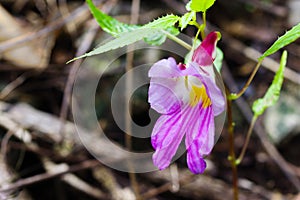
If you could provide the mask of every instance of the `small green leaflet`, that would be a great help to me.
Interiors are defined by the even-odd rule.
[[[191,4],[191,1],[190,1],[185,5],[187,6],[185,6],[187,11],[191,11],[191,6],[190,8]]]
[[[178,35],[179,31],[174,27],[174,24],[180,20],[180,17],[175,15],[167,15],[148,23],[148,24],[142,26],[138,25],[132,25],[123,23],[108,15],[107,15],[100,10],[93,4],[92,0],[86,0],[87,3],[91,12],[98,23],[103,30],[108,33],[115,37],[119,37],[121,33],[132,31],[142,27],[147,28],[158,28],[163,29],[174,35]],[[144,38],[145,42],[146,42],[151,45],[161,45],[166,39],[166,38],[165,34],[161,33],[157,33],[154,35],[152,35],[146,38]]]
[[[212,6],[215,2],[215,0],[192,0],[186,5],[186,9],[189,11],[191,10],[197,12],[204,12]]]
[[[187,26],[191,20],[196,18],[196,12],[192,11],[190,12],[185,13],[180,19],[179,24],[179,26],[181,27],[181,31],[182,30],[187,27]]]
[[[214,64],[218,72],[221,73],[223,59],[224,57],[223,51],[218,47],[216,49],[216,57],[214,61]]]
[[[253,104],[252,107],[252,111],[254,112],[254,116],[258,116],[263,114],[266,108],[267,108],[274,105],[278,100],[279,98],[280,92],[284,77],[284,70],[286,65],[287,59],[287,51],[284,51],[282,55],[279,68],[275,75],[271,85],[268,89],[264,97],[256,100]]]
[[[157,34],[161,34],[161,29],[153,28],[141,28],[128,32],[126,32],[122,34],[122,37],[118,37],[93,50],[90,52],[75,58],[67,62],[68,63],[78,59],[91,56],[100,54],[106,52],[129,45],[151,35]]]
[[[274,53],[283,47],[293,42],[300,37],[300,23],[298,24],[288,31],[283,35],[277,39],[269,49],[265,51],[263,55],[259,58],[259,61],[263,60],[266,57]]]

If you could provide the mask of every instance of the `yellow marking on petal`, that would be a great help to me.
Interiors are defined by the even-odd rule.
[[[184,78],[185,87],[188,88],[188,77],[186,75]]]
[[[190,92],[190,102],[189,102],[192,107],[196,106],[199,102],[201,99],[202,103],[202,108],[206,108],[212,104],[211,100],[208,96],[205,87],[203,85],[199,87],[194,85],[192,85],[192,88]]]

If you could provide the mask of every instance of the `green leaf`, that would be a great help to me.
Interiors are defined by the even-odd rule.
[[[269,49],[265,51],[263,55],[259,58],[259,61],[261,61],[266,57],[274,53],[283,47],[293,42],[300,37],[300,23],[298,24],[288,31],[283,35],[277,39]]]
[[[188,3],[186,7],[187,7],[188,11],[189,9],[196,12],[204,12],[214,4],[215,0],[191,0],[191,3]]]
[[[104,13],[100,10],[93,4],[92,0],[86,0],[86,1],[93,16],[96,20],[102,29],[106,32],[110,34],[115,37],[116,37],[121,33],[131,31],[136,29],[140,26],[136,25],[131,25],[120,22],[114,18]]]
[[[150,35],[150,36],[144,38],[144,41],[149,44],[151,45],[155,45],[158,46],[164,43],[167,38],[167,37],[164,33],[158,32],[158,33]]]
[[[263,114],[266,108],[267,108],[274,105],[278,100],[280,95],[280,92],[282,85],[284,77],[284,70],[286,65],[287,59],[287,51],[284,51],[282,55],[279,68],[275,75],[271,85],[268,89],[264,97],[256,100],[253,104],[252,107],[253,113],[254,111],[254,116],[258,116]]]
[[[179,25],[181,27],[181,31],[182,30],[187,27],[187,26],[192,19],[195,19],[196,15],[196,12],[192,11],[187,13],[186,13],[180,18]]]
[[[158,46],[164,43],[167,37],[165,33],[159,32],[154,34],[153,34],[148,37],[144,38],[144,41],[149,44],[151,45],[155,45]],[[175,27],[171,27],[164,29],[171,34],[176,36],[177,35],[180,33]]]
[[[175,23],[177,23],[180,19],[180,17],[175,15],[168,15],[157,19],[141,27],[144,28],[152,28],[163,29],[167,31],[171,34],[177,36],[179,33],[178,29],[174,27]],[[144,38],[144,41],[151,45],[160,45],[165,42],[166,38],[167,38],[165,34],[161,32],[160,32],[153,34],[148,37]]]
[[[222,64],[222,63],[224,56],[223,51],[219,48],[217,46],[216,51],[216,57],[214,61],[214,64],[216,68],[219,73],[221,72]]]
[[[174,35],[179,34],[179,31],[174,27],[175,23],[179,21],[180,17],[175,15],[167,15],[148,23],[148,24],[142,26],[134,25],[130,25],[122,23],[115,19],[103,13],[95,7],[91,0],[87,0],[92,13],[98,22],[102,29],[111,34],[117,38],[95,49],[90,52],[83,55],[75,58],[67,62],[68,63],[78,59],[103,53],[112,50],[126,46],[140,40],[144,39],[148,43],[152,45],[161,45],[166,39],[166,35],[160,31],[165,30]]]
[[[191,1],[190,1],[185,5],[187,6],[185,6],[187,11],[192,11],[191,8]]]
[[[176,15],[170,14],[172,15],[167,15],[160,18],[153,20],[155,21],[149,22],[149,23],[142,26],[144,28],[156,28],[163,29],[176,25],[174,24],[180,20],[180,17]]]
[[[160,29],[154,28],[140,28],[130,32],[126,32],[122,34],[122,37],[118,37],[93,50],[90,52],[75,58],[67,62],[68,63],[78,59],[91,56],[96,55],[112,50],[126,46],[143,39],[143,38],[148,37],[151,35],[159,34],[161,31]]]
[[[138,25],[131,25],[120,22],[114,18],[108,15],[107,15],[100,10],[93,4],[92,0],[86,0],[87,3],[91,12],[98,23],[103,30],[108,33],[115,37],[119,37],[123,33],[132,31],[142,27],[145,28],[160,28],[165,30],[174,35],[180,34],[179,33],[179,31],[174,27],[175,23],[179,21],[181,17],[171,14],[172,15],[167,15],[157,19],[142,26]],[[161,45],[166,39],[166,35],[160,32],[149,36],[144,39],[148,44],[153,45]]]

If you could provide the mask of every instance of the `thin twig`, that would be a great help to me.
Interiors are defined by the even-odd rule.
[[[0,93],[0,100],[2,100],[6,98],[13,90],[19,86],[26,80],[28,73],[24,73],[18,77],[14,80],[4,87]]]
[[[128,72],[126,78],[126,86],[125,92],[126,90],[125,107],[125,132],[126,130],[125,139],[125,144],[128,151],[131,151],[132,147],[132,130],[130,113],[131,109],[130,104],[130,92],[132,88],[133,84],[133,79],[131,71],[133,67],[134,55],[134,44],[127,46],[126,63],[126,72]],[[136,175],[134,171],[134,167],[133,167],[131,162],[129,159],[128,163],[129,171],[130,169],[129,176],[131,184],[131,185],[137,200],[141,200],[142,198],[139,191],[139,186],[137,182]],[[130,23],[133,24],[137,24],[138,22],[140,7],[140,0],[132,0],[131,9],[131,16]]]
[[[64,181],[71,186],[87,194],[88,195],[93,197],[97,199],[107,199],[108,197],[102,191],[97,188],[93,186],[92,186],[73,174],[67,174],[63,176],[62,179]]]
[[[165,192],[172,190],[172,182],[169,182],[164,184],[159,187],[152,189],[151,189],[141,195],[145,199],[149,199],[158,195]],[[192,182],[192,180],[196,178],[195,177],[193,174],[189,174],[189,175],[184,176],[180,178],[179,179],[179,184],[183,186],[188,183]]]
[[[93,176],[104,188],[104,189],[110,193],[110,196],[112,200],[130,199],[134,199],[136,197],[135,196],[132,190],[131,191],[128,187],[124,188],[117,182],[115,175],[112,170],[104,166],[100,166],[98,167],[97,167],[92,170]]]
[[[0,110],[0,126],[1,126],[12,132],[15,136],[16,137],[23,141],[25,143],[29,143],[32,139],[32,138],[29,132],[22,127],[10,118],[7,114],[3,113]]]
[[[0,154],[2,155],[4,162],[6,159],[7,147],[9,140],[14,134],[12,131],[7,131],[7,133],[3,138],[1,142],[1,145],[0,150],[1,148]]]
[[[79,164],[73,165],[66,169],[63,169],[63,170],[50,173],[44,173],[32,176],[28,178],[21,179],[12,184],[0,189],[0,193],[4,192],[8,192],[12,190],[13,190],[27,186],[43,181],[57,177],[70,173],[79,171],[95,167],[99,165],[99,161],[95,160],[88,160]]]
[[[80,191],[81,191],[93,197],[99,199],[103,199],[108,197],[100,190],[90,185],[75,175],[73,174],[66,174],[61,177],[61,179],[66,183]],[[67,169],[70,167],[65,163],[59,164],[54,163],[50,160],[47,158],[43,158],[42,161],[44,166],[48,173],[51,173],[64,168]]]

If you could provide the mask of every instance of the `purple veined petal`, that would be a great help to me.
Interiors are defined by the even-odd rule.
[[[199,105],[194,109],[198,111],[196,112],[195,113],[196,117],[192,118],[190,123],[194,125],[192,126],[187,127],[186,139],[185,142],[187,149],[196,141],[198,141],[202,144],[203,144],[200,149],[199,147],[199,153],[200,151],[201,155],[206,155],[210,153],[214,145],[214,138],[215,130],[214,117],[213,113],[212,106],[210,106],[206,108],[202,108],[202,104],[200,102]]]
[[[222,93],[221,91],[216,84],[211,76],[200,74],[201,78],[201,79],[207,90],[208,95],[212,101],[212,107],[214,116],[220,115],[225,109],[226,105],[225,98]]]
[[[185,126],[184,126],[182,114],[179,109],[177,112],[170,115],[162,115],[157,121],[152,132],[151,141],[152,145],[156,152],[153,154],[153,162],[155,166],[162,170],[168,167],[180,144],[185,133]]]
[[[175,154],[182,140],[182,139],[186,132],[188,127],[195,125],[190,122],[193,122],[193,118],[196,118],[197,109],[195,109],[187,105],[181,110],[171,115],[163,115],[159,118],[154,127],[151,138],[152,145],[156,151],[153,156],[153,161],[155,166],[162,170],[169,166],[171,160]]]
[[[187,163],[189,170],[195,174],[199,174],[203,173],[206,168],[206,163],[202,156],[198,151],[197,153],[197,145],[192,145],[187,151]],[[194,152],[196,153],[191,153]]]
[[[203,172],[206,166],[204,159],[203,161],[203,156],[208,155],[211,151],[214,145],[214,136],[215,132],[214,121],[212,106],[206,108],[202,108],[201,102],[197,107],[198,111],[197,112],[198,118],[193,119],[193,126],[188,127],[187,130],[185,142],[187,150],[187,163],[190,170],[194,173],[198,174]]]
[[[177,86],[179,80],[166,78],[151,78],[150,85],[148,93],[148,103],[149,101],[151,107],[159,113],[164,114],[170,114],[181,108],[182,104],[182,102],[179,95],[177,94],[176,89],[176,84]]]
[[[174,78],[170,78],[152,77],[150,80],[150,85],[148,93],[148,101],[153,109],[162,114],[170,114],[180,108],[180,106],[183,106],[188,99],[186,98],[189,96],[189,92],[186,87],[185,77],[181,76],[179,77]]]
[[[167,59],[163,59],[153,64],[153,65],[150,69],[148,75],[150,77],[170,78],[172,78],[182,76],[181,70],[178,66],[174,58],[170,57]]]

